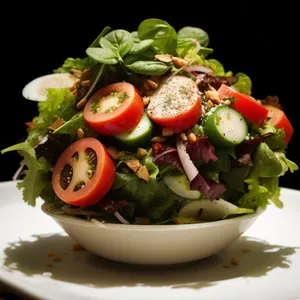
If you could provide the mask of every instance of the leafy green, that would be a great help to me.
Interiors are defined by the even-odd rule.
[[[159,169],[157,165],[153,162],[152,154],[152,150],[149,150],[147,155],[141,160],[141,164],[146,166],[150,176],[150,178],[155,179],[159,173]]]
[[[153,178],[153,175],[149,182],[139,179],[135,174],[129,173],[123,173],[122,171],[118,171],[112,188],[113,196],[119,198],[124,198],[128,201],[135,203],[137,215],[149,217],[150,219],[154,218],[154,213],[150,213],[152,207],[155,211],[155,218],[160,218],[159,214],[162,216],[165,212],[164,208],[157,210],[156,206],[164,207],[164,206],[168,201],[168,207],[173,205],[169,205],[171,201],[175,206],[176,200],[181,199],[176,195],[166,186],[164,182]]]
[[[162,75],[166,73],[170,68],[170,66],[158,61],[137,61],[125,66],[130,70],[138,74],[149,75]]]
[[[96,61],[105,64],[111,65],[116,64],[118,63],[118,59],[117,59],[114,51],[110,49],[106,48],[91,47],[86,50],[87,55],[94,59]]]
[[[222,180],[226,182],[230,188],[232,188],[237,191],[240,192],[244,193],[245,191],[245,185],[244,181],[247,176],[248,176],[250,169],[250,167],[246,166],[242,166],[244,167],[231,168],[229,172],[223,172],[221,176]]]
[[[57,69],[54,70],[54,73],[66,73],[70,72],[71,69],[74,69],[82,71],[88,68],[92,68],[94,65],[94,63],[90,57],[86,57],[82,59],[80,58],[75,58],[75,59],[70,57],[65,60],[62,66]]]
[[[165,21],[158,19],[153,18],[142,21],[138,27],[138,36],[140,40],[150,39],[154,40],[152,46],[156,53],[162,54],[171,53],[175,50],[177,42],[177,35],[176,30]]]
[[[204,30],[200,29],[200,28],[187,26],[182,28],[178,31],[178,39],[183,39],[190,38],[198,40],[202,48],[203,47],[207,47],[209,43],[209,37],[207,33]]]
[[[183,58],[187,55],[193,53],[197,54],[200,50],[200,46],[192,39],[188,38],[184,39],[178,39],[177,42],[176,50],[175,50],[178,56]]]
[[[282,171],[279,175],[279,176],[283,176],[287,171],[290,171],[292,173],[300,168],[295,164],[295,163],[290,160],[286,158],[286,156],[284,152],[279,152],[275,151],[274,153],[276,157],[279,161],[280,162],[282,167]]]
[[[53,133],[67,134],[74,138],[77,134],[77,129],[80,128],[84,130],[84,132],[87,128],[87,123],[86,123],[83,115],[83,111],[80,111],[74,115],[71,119],[66,122],[54,131]]]
[[[249,76],[243,73],[240,72],[234,75],[237,76],[238,80],[235,84],[232,85],[233,87],[242,93],[249,95],[251,95],[252,87],[252,82]]]
[[[100,39],[111,30],[111,27],[107,26],[101,31],[101,32],[98,36],[92,43],[89,47],[95,47],[99,46]]]
[[[48,187],[49,179],[49,171],[51,171],[51,167],[43,158],[37,159],[34,152],[34,148],[30,148],[26,151],[20,151],[20,153],[24,158],[21,164],[27,166],[28,170],[25,170],[24,172],[26,176],[24,178],[21,182],[18,182],[17,187],[23,190],[23,200],[27,203],[32,206],[36,206],[36,200],[40,195],[43,189],[45,189]]]
[[[209,67],[213,70],[213,74],[211,75],[216,76],[224,76],[225,74],[225,70],[223,66],[218,60],[214,59],[208,59],[209,65]]]
[[[110,43],[116,50],[118,54],[119,59],[126,55],[131,49],[134,43],[134,40],[132,36],[129,32],[125,30],[119,29],[120,30],[115,30],[108,33],[104,38],[105,39],[110,42]],[[102,47],[104,46],[101,43]]]
[[[146,50],[152,45],[153,41],[152,39],[147,39],[139,42],[135,42],[133,45],[133,46],[129,52],[129,54],[138,54],[145,51]]]

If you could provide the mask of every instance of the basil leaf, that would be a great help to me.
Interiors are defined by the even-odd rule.
[[[167,53],[171,53],[175,50],[177,43],[177,34],[175,29],[166,22],[159,19],[150,18],[152,19],[147,19],[140,23],[138,30],[138,36],[141,40],[150,39],[154,40],[152,46],[156,53],[164,54]]]
[[[102,37],[107,33],[110,31],[111,27],[107,26],[106,26],[98,36],[89,47],[89,48],[98,46],[99,44],[99,42],[101,38]]]
[[[130,65],[135,62],[138,61],[154,61],[154,56],[155,54],[149,49],[139,54],[127,54],[124,58],[124,64],[126,65]]]
[[[191,38],[198,40],[202,48],[203,47],[207,47],[209,43],[209,37],[207,33],[204,30],[200,29],[201,28],[186,26],[188,27],[184,27],[178,31],[178,38],[182,39]]]
[[[121,57],[125,56],[131,49],[134,43],[134,40],[132,36],[128,31],[124,30],[114,30],[106,35],[105,38],[116,48],[118,52]]]
[[[165,64],[161,62],[153,61],[137,61],[129,65],[126,65],[127,68],[133,72],[140,74],[147,75],[161,75],[167,72],[170,68],[170,67]]]
[[[146,50],[152,45],[153,41],[152,39],[147,39],[142,41],[141,41],[137,43],[134,43],[133,46],[129,52],[129,54],[138,54],[145,51]]]
[[[100,62],[104,64],[117,64],[118,62],[117,57],[116,59],[115,54],[112,50],[105,48],[101,48],[91,47],[86,50],[87,55],[94,59],[96,61]]]
[[[133,31],[132,33],[131,31],[131,34],[134,40],[134,42],[140,42],[140,38],[139,40],[137,31]]]

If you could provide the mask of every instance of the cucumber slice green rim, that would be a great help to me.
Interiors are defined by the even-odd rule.
[[[205,131],[213,145],[222,148],[234,147],[235,145],[239,144],[244,140],[248,133],[248,127],[246,122],[243,116],[238,112],[232,108],[228,106],[219,106],[212,112],[207,115],[203,124],[204,131]]]
[[[140,121],[137,126],[133,129],[124,133],[115,136],[115,138],[119,144],[129,149],[137,148],[138,147],[142,147],[150,143],[152,136],[153,124],[145,111]]]

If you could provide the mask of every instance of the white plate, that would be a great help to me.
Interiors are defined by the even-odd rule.
[[[286,206],[281,210],[271,205],[240,238],[225,250],[218,254],[194,263],[170,267],[155,266],[149,267],[122,264],[105,260],[86,251],[72,252],[73,240],[63,232],[57,224],[40,210],[40,201],[35,208],[30,207],[22,201],[20,192],[15,188],[15,182],[0,183],[0,203],[1,209],[0,226],[1,230],[0,247],[0,279],[32,296],[42,299],[57,299],[112,300],[119,299],[130,300],[141,299],[145,300],[218,299],[251,299],[293,300],[300,299],[300,195],[300,191],[283,188],[281,197]],[[62,258],[61,262],[54,262],[52,267],[47,266],[49,251]],[[228,268],[233,257],[237,258],[239,265]],[[244,253],[242,249],[247,249],[251,252]]]

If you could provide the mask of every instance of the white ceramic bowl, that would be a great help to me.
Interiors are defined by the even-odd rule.
[[[46,205],[42,204],[42,210],[56,221],[59,226],[78,243],[88,250],[107,259],[121,262],[137,264],[156,265],[185,263],[201,259],[217,253],[224,249],[232,243],[251,226],[256,219],[265,210],[259,210],[255,213],[241,216],[230,219],[211,222],[207,223],[175,225],[132,225],[101,223],[95,223],[69,216],[56,214],[48,210]]]

